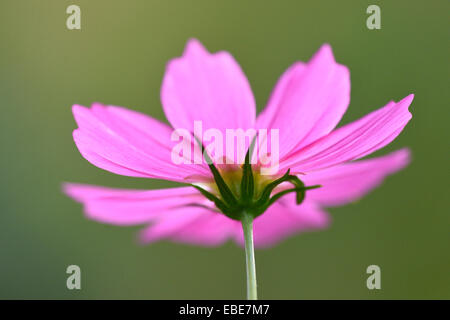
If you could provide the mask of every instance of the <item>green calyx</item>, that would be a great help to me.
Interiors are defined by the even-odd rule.
[[[296,193],[296,202],[298,205],[302,203],[305,197],[306,190],[322,187],[320,185],[306,186],[296,175],[290,175],[290,169],[288,169],[284,175],[268,183],[266,183],[259,189],[254,180],[258,180],[254,173],[250,161],[256,140],[255,136],[246,154],[241,174],[240,183],[234,185],[232,190],[211,159],[198,139],[197,142],[201,146],[203,155],[212,173],[218,193],[218,195],[212,193],[197,185],[191,185],[195,188],[210,201],[214,202],[215,206],[224,214],[230,218],[236,220],[241,221],[243,211],[255,218],[263,213],[276,201],[285,195],[294,192]],[[294,187],[279,192],[272,195],[273,190],[283,182],[290,182]]]

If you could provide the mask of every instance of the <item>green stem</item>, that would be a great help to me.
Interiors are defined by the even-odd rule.
[[[255,258],[254,254],[253,231],[253,217],[247,213],[243,211],[242,220],[242,224],[244,236],[245,246],[246,262],[247,284],[247,300],[257,300],[257,288],[256,279]]]

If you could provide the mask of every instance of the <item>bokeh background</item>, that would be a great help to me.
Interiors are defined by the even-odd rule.
[[[342,122],[347,123],[383,105],[391,99],[399,99],[412,92],[417,94],[412,106],[413,119],[396,141],[376,154],[380,155],[404,146],[412,148],[413,161],[407,169],[387,179],[383,186],[358,202],[344,207],[329,209],[334,222],[328,230],[297,235],[272,248],[256,252],[260,298],[269,299],[311,299],[318,298],[369,299],[450,298],[450,224],[448,187],[449,55],[449,1],[376,1],[199,1],[110,1],[92,0],[50,1],[2,0],[0,6],[0,128],[1,132],[0,247],[0,298],[83,299],[97,298],[150,299],[245,298],[244,251],[231,242],[214,249],[162,242],[147,246],[136,245],[136,233],[140,228],[120,228],[89,221],[83,216],[81,206],[63,195],[60,190],[63,181],[120,187],[151,189],[176,185],[168,182],[117,176],[95,167],[81,157],[72,140],[72,130],[76,127],[70,110],[73,103],[88,105],[95,101],[129,107],[165,121],[158,96],[166,61],[181,54],[187,38],[198,37],[211,51],[228,50],[236,57],[249,79],[260,111],[280,74],[295,60],[308,60],[324,41],[332,45],[337,61],[350,67],[352,82],[351,104]],[[66,287],[66,267],[71,264],[80,265],[82,272],[82,290],[69,291]],[[66,6],[76,4],[81,7],[82,28],[79,32],[66,30]],[[382,272],[382,290],[369,291],[366,287],[366,267],[372,264],[380,265]],[[381,6],[382,30],[366,29],[366,9],[370,3]]]

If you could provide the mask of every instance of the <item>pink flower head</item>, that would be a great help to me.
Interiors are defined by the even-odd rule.
[[[127,176],[169,180],[193,185],[161,190],[124,190],[76,184],[64,184],[65,193],[83,205],[87,216],[96,221],[118,225],[147,225],[140,234],[140,240],[145,243],[163,239],[203,245],[218,245],[230,238],[241,244],[243,240],[241,224],[233,215],[233,201],[237,200],[242,207],[244,179],[251,196],[249,202],[262,201],[254,223],[254,240],[256,246],[268,246],[289,235],[306,230],[321,229],[329,225],[329,218],[323,207],[342,205],[356,200],[381,183],[386,176],[405,167],[409,161],[409,150],[403,149],[381,157],[366,160],[354,161],[372,153],[388,144],[397,137],[411,118],[408,108],[413,99],[412,93],[398,102],[392,101],[358,120],[335,129],[346,110],[350,99],[350,76],[346,67],[335,62],[330,45],[323,45],[308,63],[294,63],[281,77],[276,85],[265,109],[257,117],[254,98],[248,80],[233,57],[227,52],[210,53],[196,40],[190,40],[182,56],[173,60],[168,64],[161,88],[161,101],[170,126],[143,114],[120,107],[95,104],[88,108],[74,104],[73,113],[79,128],[73,132],[74,140],[83,157],[96,166],[114,173]],[[252,167],[227,165],[210,166],[205,163],[174,163],[171,158],[173,148],[179,143],[172,138],[173,129],[182,128],[194,133],[194,121],[202,121],[203,130],[214,128],[223,132],[228,129],[279,129],[279,159],[276,173],[263,177],[256,172],[257,165]],[[239,177],[237,185],[232,177],[237,171]],[[261,200],[264,190],[268,190],[266,199]],[[321,187],[309,190],[308,185]],[[220,179],[214,174],[214,167]]]

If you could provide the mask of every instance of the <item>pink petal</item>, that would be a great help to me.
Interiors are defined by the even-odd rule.
[[[274,204],[264,213],[254,220],[254,242],[256,247],[265,247],[273,245],[287,237],[300,232],[311,230],[327,228],[329,222],[329,217],[327,213],[322,210],[315,204],[309,201],[304,201],[301,205],[297,206],[293,196],[289,195]],[[236,241],[243,246],[243,236],[242,227],[236,229]]]
[[[397,103],[391,102],[384,107],[373,112],[360,119],[342,127],[334,131],[304,148],[298,150],[289,155],[280,165],[281,172],[291,167],[291,172],[296,173],[305,173],[329,167],[363,157],[383,147],[388,144],[397,137],[412,117],[408,109],[413,99],[412,93]]]
[[[410,157],[409,149],[402,149],[385,156],[351,163],[343,164],[318,171],[301,177],[306,185],[310,185],[321,184],[322,188],[307,191],[307,198],[320,204],[329,206],[340,205],[357,200],[368,192],[382,183],[385,177],[402,169],[409,163]]]
[[[78,202],[82,203],[87,217],[94,220],[105,223],[119,225],[136,225],[150,222],[160,215],[170,215],[181,207],[194,203],[199,204],[207,204],[205,199],[198,191],[191,187],[185,187],[146,191],[142,190],[122,190],[88,185],[74,184],[65,184],[63,188],[66,194]]]
[[[168,64],[161,88],[161,99],[166,116],[174,128],[180,128],[193,131],[194,121],[201,120],[203,124],[203,131],[212,128],[222,130],[240,128],[245,129],[253,127],[255,118],[255,104],[253,95],[248,81],[240,67],[231,55],[225,51],[211,54],[203,47],[199,41],[193,39],[188,42],[182,57],[174,59]]]
[[[180,210],[174,214],[161,216],[157,221],[142,231],[140,239],[143,243],[148,243],[163,239],[168,239],[177,242],[181,242],[191,244],[207,246],[216,246],[225,242],[226,240],[234,235],[236,228],[241,223],[228,218],[222,214],[201,208],[185,208],[186,210]]]
[[[280,78],[265,109],[257,118],[257,128],[280,129],[280,158],[293,149],[305,146],[330,132],[337,125],[347,108],[350,98],[350,78],[348,69],[344,66],[336,63],[330,45],[323,45],[310,61],[306,64],[298,62],[291,66]]]
[[[177,142],[170,140],[172,129],[168,126],[143,114],[119,107],[111,106],[106,107],[100,104],[94,104],[90,109],[77,105],[73,105],[73,113],[79,128],[73,134],[75,142],[81,154],[94,165],[117,174],[140,177],[158,178],[183,182],[190,181],[199,181],[198,177],[210,177],[209,169],[205,165],[185,164],[175,165],[171,159],[172,148]]]

